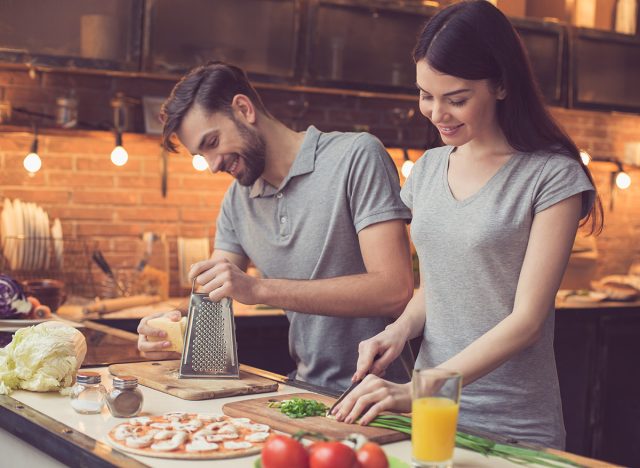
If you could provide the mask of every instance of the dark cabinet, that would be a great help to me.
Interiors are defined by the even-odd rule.
[[[435,14],[435,9],[427,8],[418,9],[414,11],[383,6],[375,2],[355,2],[319,1],[310,8],[309,25],[308,78],[316,84],[349,87],[403,88],[415,93],[415,67],[412,57],[412,51],[421,28],[431,15]]]
[[[569,309],[556,311],[555,349],[567,437],[567,451],[580,454],[626,466],[640,466],[640,448],[637,443],[640,438],[640,374],[637,362],[640,351],[640,305],[626,307]]]
[[[182,73],[195,66],[211,60],[220,60],[238,65],[250,73],[278,77],[293,78],[296,68],[296,56],[298,49],[302,6],[300,0],[182,0],[178,2],[171,0],[150,0],[146,5],[147,35],[145,45],[144,67],[147,71],[166,73]]]
[[[609,110],[636,111],[640,110],[640,38],[620,34],[582,29],[573,29],[570,39],[570,56],[572,96],[572,107]]]
[[[567,105],[567,77],[566,53],[567,43],[565,27],[555,23],[522,20],[512,19],[514,26],[521,38],[526,51],[531,62],[534,74],[547,104],[559,106]]]
[[[120,70],[139,70],[141,35],[142,0],[61,0],[53,2],[45,0],[3,0],[0,4],[0,61],[39,65],[113,69]]]
[[[210,60],[222,60],[242,66],[256,81],[391,93],[415,94],[415,68],[411,53],[423,24],[439,10],[418,1],[361,0],[180,0],[2,0],[0,4],[0,63],[25,63],[42,66],[146,72],[177,78],[189,69]],[[640,37],[575,27],[560,23],[512,17],[514,26],[520,35],[547,103],[557,106],[638,112],[640,105]]]

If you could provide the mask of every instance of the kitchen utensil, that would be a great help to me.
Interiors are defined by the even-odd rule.
[[[137,377],[140,384],[153,389],[187,400],[203,400],[228,397],[238,395],[245,395],[272,392],[278,390],[278,384],[271,380],[245,372],[241,367],[238,379],[223,379],[199,378],[180,379],[178,373],[180,361],[176,360],[157,361],[122,364],[114,364],[108,367],[111,375],[133,375]]]
[[[99,249],[95,249],[92,254],[92,259],[98,266],[114,283],[118,288],[123,295],[126,295],[127,293],[124,287],[121,282],[117,280],[110,266]]]
[[[328,414],[331,414],[331,411],[358,385],[361,381],[361,380],[352,383],[340,396],[333,404],[328,411]]]
[[[94,318],[95,315],[99,316],[131,307],[141,306],[156,303],[161,301],[161,297],[156,295],[152,296],[148,295],[135,295],[126,297],[96,301],[87,305],[82,306],[78,305],[65,305],[60,307],[57,312],[59,316],[72,320],[80,321],[90,318]]]
[[[239,366],[237,356],[237,345],[231,299],[225,298],[219,302],[211,301],[206,293],[195,293],[196,284],[194,279],[192,286],[183,350],[179,374],[180,378],[200,378],[204,377],[227,378],[239,378]]]
[[[222,409],[225,414],[234,417],[249,417],[257,422],[270,425],[273,429],[292,434],[300,430],[311,432],[321,433],[330,438],[343,439],[355,432],[360,433],[370,440],[383,444],[408,439],[409,435],[396,431],[368,426],[363,426],[344,423],[328,417],[319,416],[300,418],[291,418],[282,413],[278,408],[267,407],[270,402],[286,400],[296,397],[304,399],[312,399],[323,403],[330,407],[336,399],[327,396],[311,393],[296,393],[294,394],[279,394],[274,396],[243,400],[225,404]]]
[[[147,264],[151,255],[153,248],[153,242],[159,238],[157,235],[152,232],[143,232],[142,238],[144,245],[144,250],[143,255],[136,268],[137,272],[141,272]]]

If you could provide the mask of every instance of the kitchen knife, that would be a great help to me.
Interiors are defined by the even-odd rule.
[[[340,395],[340,396],[333,405],[329,409],[327,414],[331,414],[331,413],[336,406],[363,380],[359,380],[354,382]]]

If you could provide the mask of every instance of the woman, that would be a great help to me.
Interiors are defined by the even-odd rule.
[[[591,220],[591,232],[602,230],[602,209],[587,168],[580,161],[578,149],[554,121],[545,108],[521,42],[507,18],[489,2],[481,0],[455,4],[441,11],[425,25],[414,52],[421,111],[445,145],[427,151],[415,166],[400,195],[413,214],[411,233],[420,261],[422,283],[400,318],[383,332],[360,344],[360,355],[354,381],[370,374],[333,412],[340,421],[368,423],[382,410],[410,411],[410,385],[389,383],[377,376],[397,356],[406,340],[424,334],[415,368],[440,367],[460,372],[464,377],[459,424],[551,447],[563,448],[565,435],[553,349],[554,299],[567,263],[580,219]]]

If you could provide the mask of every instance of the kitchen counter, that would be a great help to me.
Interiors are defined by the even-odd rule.
[[[106,406],[100,415],[79,415],[71,408],[68,398],[55,393],[36,393],[16,390],[10,397],[0,395],[0,453],[13,460],[28,460],[28,464],[20,462],[12,466],[37,466],[41,468],[62,466],[53,457],[70,466],[126,466],[135,467],[150,466],[159,467],[212,466],[221,468],[245,466],[250,467],[257,456],[215,461],[195,461],[171,460],[123,454],[111,448],[106,441],[106,435],[111,428],[124,420],[112,417]],[[278,391],[269,394],[240,396],[204,401],[187,401],[141,386],[145,398],[144,413],[161,414],[167,411],[214,412],[221,411],[222,405],[228,402],[271,395],[300,392],[300,388],[282,383]],[[489,467],[496,468],[521,466],[498,458],[488,457],[462,449],[456,449],[454,456],[455,465],[459,467]],[[385,452],[410,463],[411,445],[409,440],[384,445]],[[579,457],[573,458],[586,466],[607,466],[592,460]],[[94,369],[102,375],[104,384],[110,385],[108,369],[104,367]]]
[[[640,450],[634,442],[640,435],[640,406],[637,399],[637,389],[640,384],[640,374],[628,371],[636,364],[630,360],[640,354],[640,301],[626,302],[607,301],[588,303],[571,300],[556,301],[555,334],[554,344],[567,436],[567,450],[589,457],[614,461],[625,466],[640,466]],[[239,360],[252,366],[285,375],[295,367],[287,347],[288,321],[280,309],[264,309],[234,303]],[[185,299],[173,299],[165,303],[129,309],[104,316],[99,322],[134,332],[141,316],[157,311],[170,310]]]

